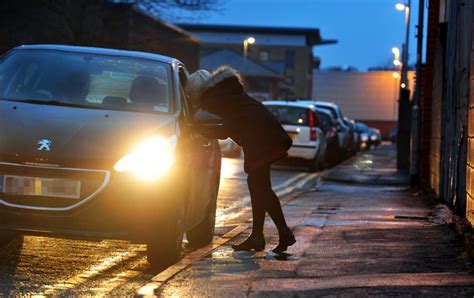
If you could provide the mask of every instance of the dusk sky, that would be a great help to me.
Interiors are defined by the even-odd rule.
[[[395,5],[400,0],[227,0],[223,1],[220,11],[207,13],[201,18],[193,21],[198,23],[215,24],[248,25],[303,27],[319,27],[323,38],[338,40],[338,44],[315,47],[313,52],[323,60],[321,67],[340,66],[354,66],[361,70],[365,70],[369,67],[387,64],[393,57],[391,50],[395,45],[401,48],[405,34],[404,12],[395,9]],[[410,59],[411,63],[415,61],[416,48],[415,27],[418,17],[418,0],[412,0],[411,24],[410,33]],[[190,22],[186,18],[181,21]]]

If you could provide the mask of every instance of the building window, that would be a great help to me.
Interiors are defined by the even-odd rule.
[[[269,52],[265,50],[261,50],[259,53],[259,60],[262,61],[268,61],[269,59]]]
[[[286,50],[285,55],[285,65],[287,69],[294,69],[295,65],[295,51],[293,50]]]

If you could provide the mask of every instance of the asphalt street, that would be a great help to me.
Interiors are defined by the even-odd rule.
[[[280,197],[289,224],[298,240],[285,254],[275,254],[270,251],[278,242],[278,233],[268,217],[265,225],[266,249],[261,252],[234,252],[230,245],[242,241],[250,231],[251,208],[241,159],[223,159],[221,187],[219,192],[216,235],[211,245],[192,250],[185,242],[181,261],[160,272],[153,271],[146,262],[144,245],[136,245],[121,241],[105,241],[97,242],[36,237],[25,237],[22,243],[15,243],[0,255],[0,296],[36,295],[40,296],[59,295],[117,296],[230,297],[261,297],[370,296],[472,296],[474,292],[474,277],[471,263],[452,226],[453,215],[448,207],[408,188],[406,176],[396,171],[394,146],[384,145],[372,150],[361,153],[332,169],[319,173],[310,173],[301,169],[276,167],[272,171],[273,187]]]
[[[144,245],[132,244],[125,241],[91,241],[30,236],[25,236],[22,241],[15,242],[0,253],[0,292],[3,296],[22,295],[76,295],[80,294],[95,295],[107,295],[112,294],[133,295],[159,273],[152,270],[146,261],[146,249]],[[242,167],[242,159],[223,159],[221,184],[218,201],[216,239],[234,229],[247,223],[251,217],[250,201],[246,184],[246,177]],[[309,173],[301,169],[279,168],[272,170],[272,180],[274,189],[282,198],[286,198],[310,185],[318,178],[319,174]],[[183,257],[196,253],[184,243]]]

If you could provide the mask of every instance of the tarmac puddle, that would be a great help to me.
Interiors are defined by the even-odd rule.
[[[242,260],[247,259],[260,259],[267,260],[290,261],[296,261],[302,259],[291,254],[285,253],[276,253],[270,252],[268,253],[264,251],[260,252],[256,252],[252,251],[249,252],[245,251],[240,252],[236,252],[230,247],[223,247],[215,251],[210,254],[210,259],[217,260],[234,259],[238,259]]]
[[[219,249],[212,252],[210,256],[213,259],[221,259],[232,258],[234,251],[231,247],[223,247]]]

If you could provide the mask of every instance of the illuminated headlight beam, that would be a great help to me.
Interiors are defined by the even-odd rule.
[[[175,157],[176,137],[174,136],[167,138],[158,136],[147,139],[136,146],[133,150],[118,161],[114,166],[114,171],[125,173],[131,173],[137,177],[144,180],[156,180],[166,175],[169,171],[175,161]]]

